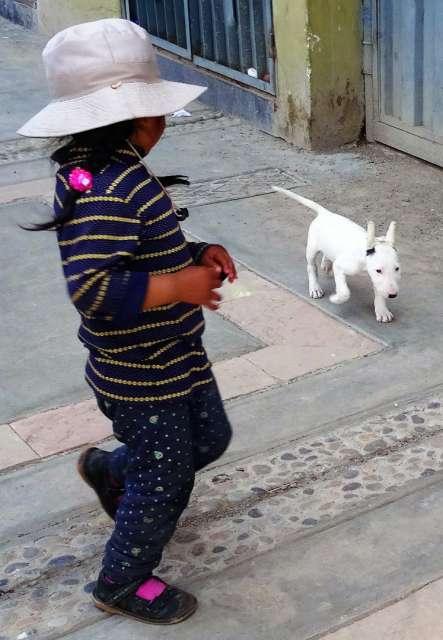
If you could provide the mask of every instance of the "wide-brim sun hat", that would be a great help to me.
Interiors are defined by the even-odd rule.
[[[161,79],[154,48],[146,30],[130,21],[122,19],[105,19],[70,27],[56,34],[47,44],[42,55],[47,78],[51,102],[19,129],[18,134],[30,137],[62,137],[136,118],[162,116],[174,113],[199,97],[207,88],[200,86],[168,81]]]

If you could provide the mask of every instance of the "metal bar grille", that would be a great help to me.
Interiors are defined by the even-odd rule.
[[[274,91],[274,63],[272,47],[272,0],[127,0],[127,10],[129,18],[145,27],[150,33],[156,45],[190,59],[196,64],[241,82],[271,93]]]

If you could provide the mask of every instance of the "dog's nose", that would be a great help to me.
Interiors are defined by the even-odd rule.
[[[394,294],[389,294],[389,298],[392,299],[396,298],[398,294],[396,293]]]

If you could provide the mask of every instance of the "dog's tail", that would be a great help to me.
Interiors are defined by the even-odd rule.
[[[315,212],[319,215],[322,214],[330,214],[331,212],[313,201],[306,198],[286,189],[280,188],[282,187],[273,186],[272,189],[277,192],[281,193],[286,196],[297,201],[299,203],[307,207]]]

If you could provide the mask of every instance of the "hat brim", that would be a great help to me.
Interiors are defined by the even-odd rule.
[[[98,90],[93,93],[67,100],[53,101],[39,112],[16,132],[28,137],[60,137],[94,129],[116,123],[137,118],[168,115],[183,108],[202,94],[207,87],[161,80],[153,83],[129,82],[121,84],[117,88],[107,87]]]

